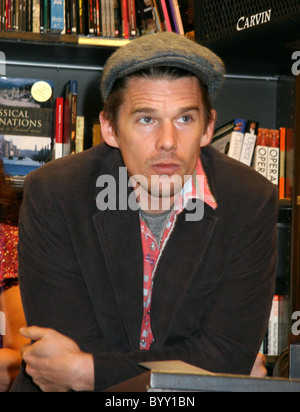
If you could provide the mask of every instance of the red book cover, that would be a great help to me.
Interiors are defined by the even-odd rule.
[[[172,28],[171,23],[168,12],[167,5],[165,0],[161,0],[161,3],[163,10],[165,20],[167,31],[172,32]]]
[[[286,197],[285,192],[285,175],[286,155],[286,129],[281,127],[280,132],[280,164],[279,185],[279,197],[280,199],[284,199]]]
[[[63,156],[62,150],[63,140],[63,131],[64,125],[63,118],[64,104],[64,100],[62,97],[58,97],[55,102],[54,125],[54,150],[55,156],[54,154],[55,159],[59,158]]]
[[[287,128],[286,131],[286,198],[292,198],[293,196],[293,181],[294,159],[294,134],[293,129]]]
[[[128,9],[128,1],[126,0],[122,0],[122,11],[123,29],[124,37],[125,39],[129,39],[130,35],[129,28]]]
[[[137,35],[137,28],[136,11],[135,0],[128,0],[128,16],[130,33],[130,37],[136,37]]]

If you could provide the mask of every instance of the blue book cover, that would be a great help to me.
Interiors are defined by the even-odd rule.
[[[51,14],[50,23],[50,31],[60,33],[64,30],[65,26],[64,21],[64,0],[50,0],[50,16]]]
[[[53,93],[54,85],[53,81],[33,79],[11,78],[0,78],[0,157],[3,161],[5,173],[10,176],[25,176],[30,172],[41,166],[51,160],[52,133],[53,123]]]

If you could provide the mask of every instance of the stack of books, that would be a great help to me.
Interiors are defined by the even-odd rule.
[[[280,199],[290,199],[292,196],[292,189],[294,138],[293,130],[288,128],[283,127],[275,130],[272,129],[260,128],[257,121],[236,118],[216,130],[212,143],[216,149],[234,159],[254,168],[259,173],[279,187],[279,193]]]

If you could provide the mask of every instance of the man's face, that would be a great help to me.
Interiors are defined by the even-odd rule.
[[[180,191],[184,184],[184,178],[193,174],[195,170],[201,147],[209,144],[213,134],[214,126],[214,119],[206,130],[204,126],[204,114],[201,90],[197,79],[193,77],[185,77],[177,80],[156,80],[140,78],[134,78],[130,79],[123,104],[120,108],[117,133],[104,124],[105,120],[101,118],[104,140],[110,145],[120,149],[124,162],[130,176],[141,175],[145,177],[144,181],[139,183],[150,196],[161,197],[167,196],[173,199]],[[170,178],[176,182],[170,185]],[[110,136],[106,137],[108,128]]]

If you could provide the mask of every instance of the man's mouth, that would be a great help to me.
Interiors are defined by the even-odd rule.
[[[151,168],[158,174],[156,175],[172,175],[176,173],[180,168],[180,165],[176,163],[172,162],[160,162],[152,165],[151,164]]]

